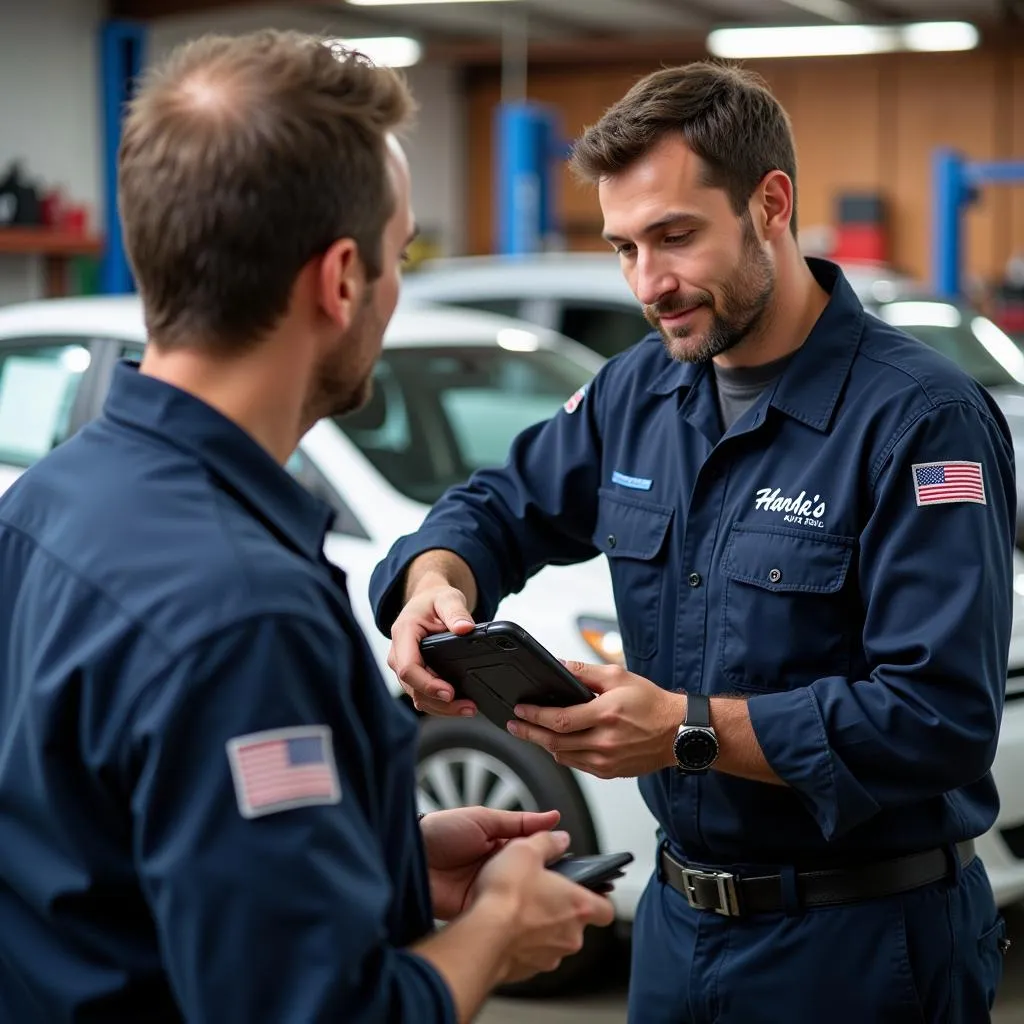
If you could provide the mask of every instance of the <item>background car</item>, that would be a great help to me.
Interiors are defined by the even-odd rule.
[[[652,331],[624,278],[617,258],[607,253],[539,253],[524,257],[467,257],[429,262],[408,277],[404,291],[411,298],[515,316],[566,335],[609,359]],[[931,296],[906,275],[881,263],[844,263],[843,272],[868,311],[907,331],[953,360],[992,392],[1011,426],[1016,450],[1018,498],[1018,545],[1024,550],[1024,353],[998,326],[965,303],[951,303]]]
[[[415,528],[445,488],[466,478],[475,468],[503,463],[512,437],[530,423],[548,417],[601,367],[603,360],[587,348],[542,328],[503,317],[461,310],[402,305],[389,326],[372,401],[354,416],[318,422],[306,435],[287,466],[297,479],[334,508],[336,516],[325,546],[327,556],[347,571],[355,611],[396,700],[404,698],[386,662],[388,641],[375,630],[367,593],[370,574],[396,537]],[[559,808],[577,852],[631,851],[637,856],[613,894],[620,922],[627,925],[653,866],[656,828],[633,779],[602,780],[558,766],[547,754],[481,720],[423,718],[418,764],[419,798],[422,810],[479,803],[510,809]],[[44,301],[0,308],[0,490],[99,412],[117,359],[140,356],[146,341],[141,309],[136,297]],[[516,621],[563,658],[622,663],[609,569],[602,558],[581,564],[546,568],[502,604],[498,615]],[[978,844],[1001,903],[1024,897],[1024,703],[1008,704],[995,769],[1004,804],[998,826]],[[613,938],[606,930],[591,930],[586,948],[558,971],[514,990],[521,993],[558,990],[593,975]],[[1017,555],[1012,663],[1015,680],[1024,681],[1024,557]]]

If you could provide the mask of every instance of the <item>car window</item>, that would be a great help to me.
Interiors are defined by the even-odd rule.
[[[373,395],[360,411],[335,419],[338,425],[398,492],[430,505],[450,486],[464,481],[477,469],[500,465],[506,460],[513,439],[528,426],[551,417],[569,396],[590,379],[593,371],[555,350],[509,351],[496,345],[385,349],[375,371]]]
[[[306,454],[300,449],[295,450],[283,467],[308,491],[334,509],[336,516],[331,528],[333,532],[364,539],[368,538],[367,532],[350,508]],[[121,349],[120,357],[135,360],[141,359],[143,351],[140,345],[129,345]]]
[[[35,339],[24,343],[6,344],[0,347],[0,463],[26,469],[68,437],[71,428],[72,410],[77,393],[91,361],[90,349],[78,341],[62,343],[56,339]]]
[[[638,306],[634,308],[624,305],[602,304],[589,304],[567,301],[563,306],[561,323],[558,328],[561,333],[581,343],[606,358],[610,358],[635,344],[652,330]]]
[[[1024,383],[1024,359],[1016,345],[991,321],[965,308],[944,302],[903,300],[879,304],[877,314],[880,318],[912,335],[955,362],[984,387],[991,388]]]

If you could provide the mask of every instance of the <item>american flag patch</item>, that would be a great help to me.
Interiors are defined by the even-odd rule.
[[[228,742],[227,749],[240,813],[246,818],[253,818],[297,807],[339,803],[341,796],[333,750],[331,730],[327,726],[317,725],[265,731],[234,738]]]
[[[912,465],[916,499],[919,506],[937,504],[964,502],[987,504],[981,464],[974,462],[952,461]]]

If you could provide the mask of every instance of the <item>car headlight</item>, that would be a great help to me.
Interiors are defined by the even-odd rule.
[[[617,621],[613,619],[585,616],[578,618],[577,623],[581,636],[587,644],[603,662],[625,666],[625,661],[622,640]]]

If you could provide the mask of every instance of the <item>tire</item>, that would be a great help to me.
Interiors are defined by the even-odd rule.
[[[570,832],[572,853],[583,855],[599,852],[591,818],[571,772],[555,763],[549,755],[479,719],[453,719],[421,717],[417,774],[420,811],[478,804],[512,810],[560,810],[559,828]],[[613,928],[587,930],[582,950],[564,960],[556,971],[542,973],[524,982],[500,988],[498,995],[521,997],[544,997],[571,992],[585,985],[592,987],[614,946]]]

